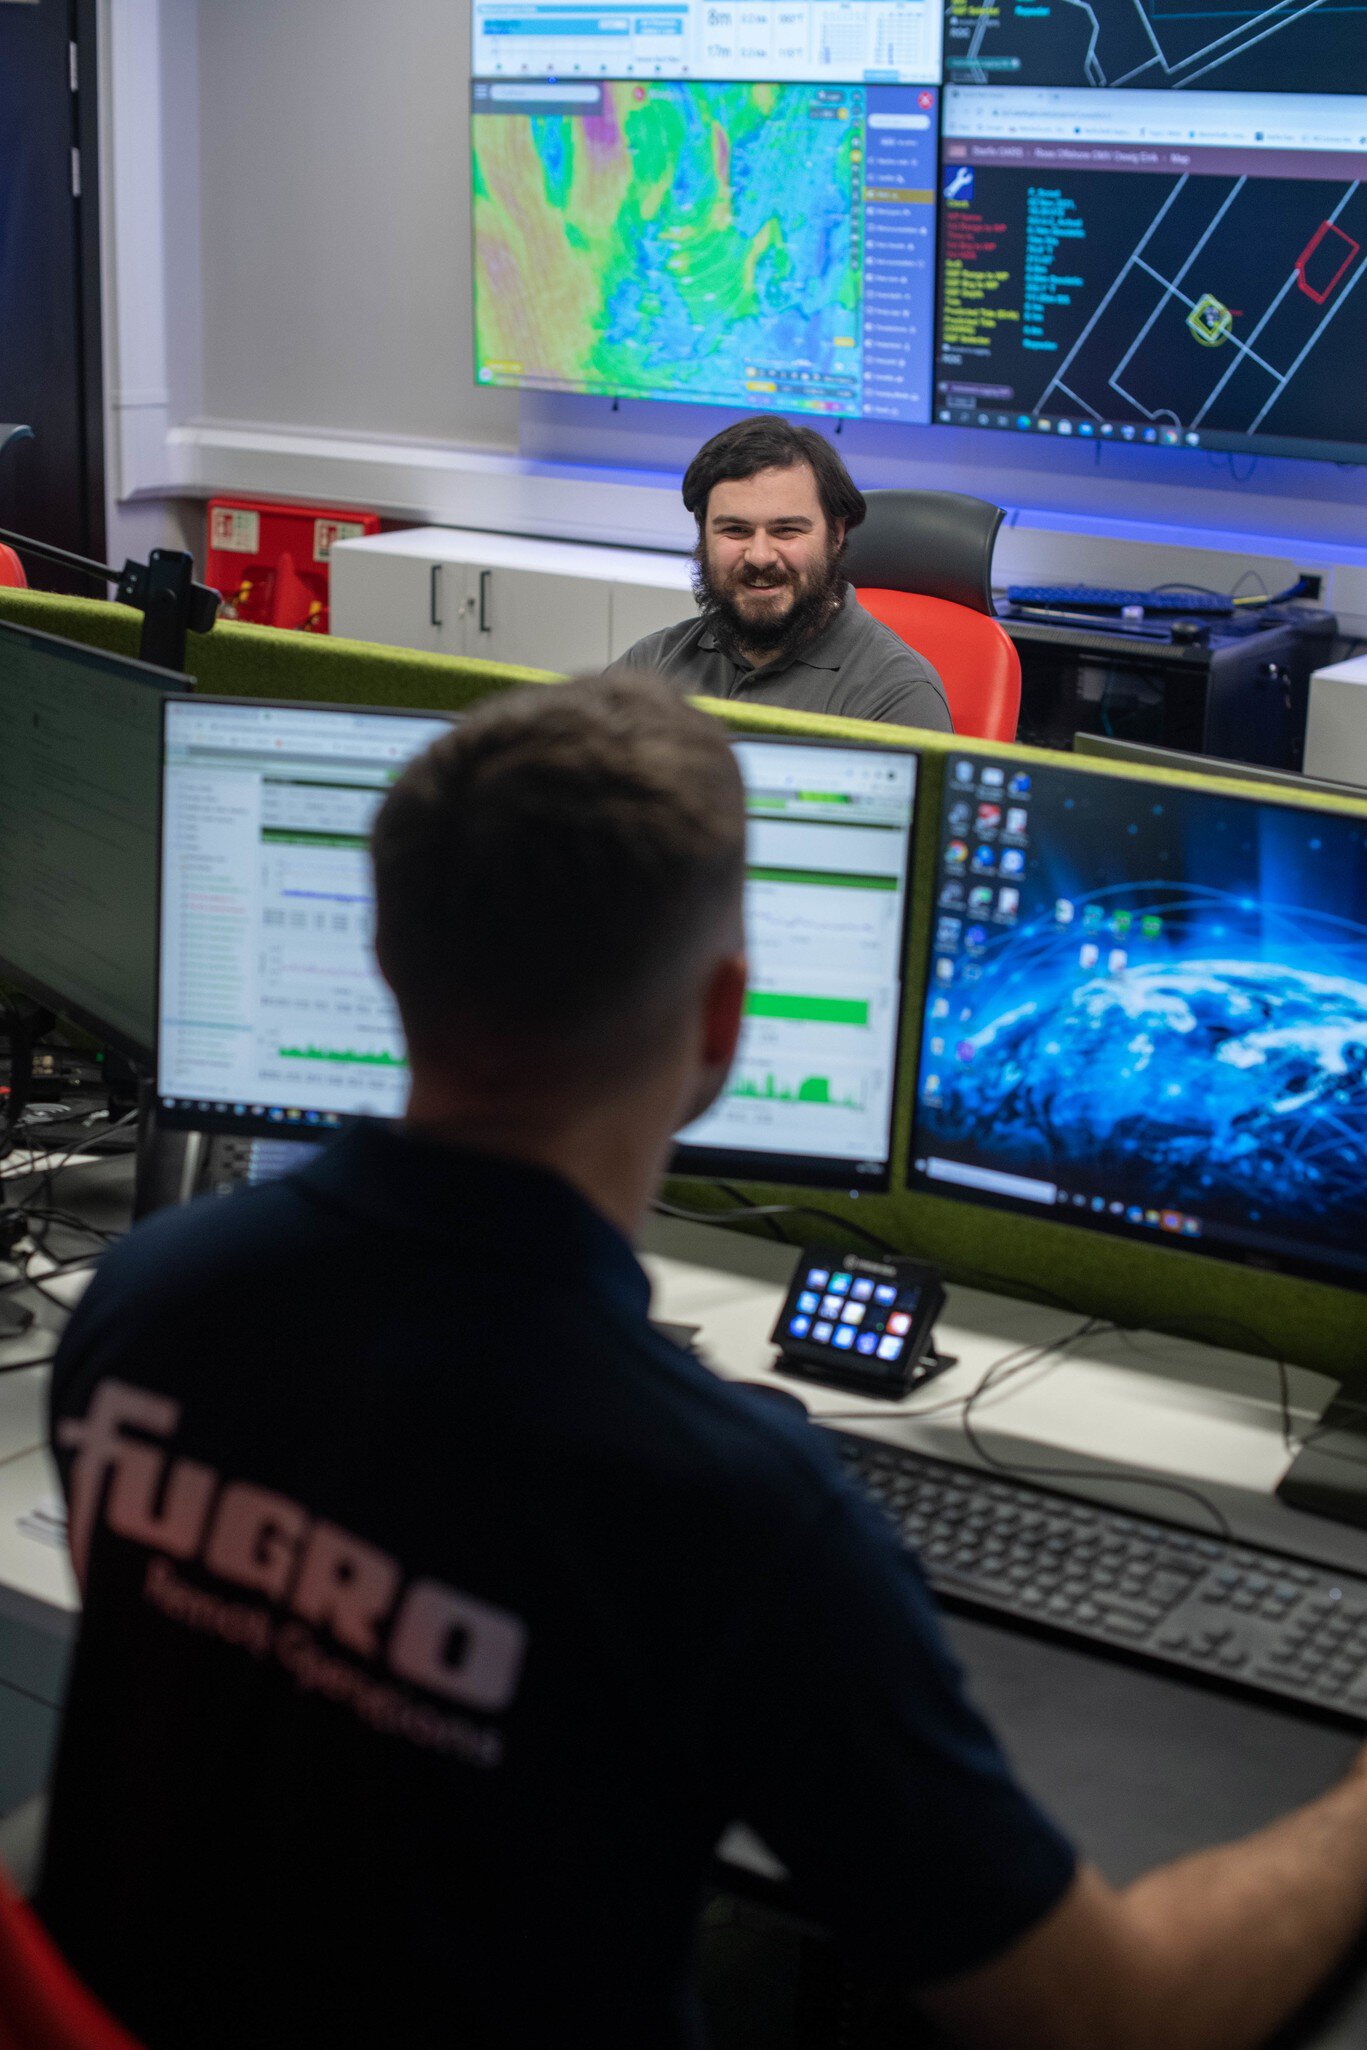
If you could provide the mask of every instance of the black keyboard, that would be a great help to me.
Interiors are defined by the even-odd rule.
[[[1242,1689],[1334,1713],[1367,1725],[1367,1576],[1322,1567],[1252,1545],[1212,1538],[1173,1524],[1125,1514],[1026,1482],[960,1466],[843,1431],[831,1431],[843,1462],[892,1519],[903,1541],[918,1552],[933,1588],[950,1606],[1015,1619],[1075,1638],[1136,1653],[1146,1662],[1224,1680]]]
[[[1148,591],[1078,585],[1052,585],[1040,586],[1012,585],[1007,588],[1008,603],[1066,610],[1090,610],[1119,613],[1128,608],[1142,609],[1145,613],[1190,616],[1226,616],[1234,611],[1234,600],[1223,594],[1182,590]]]

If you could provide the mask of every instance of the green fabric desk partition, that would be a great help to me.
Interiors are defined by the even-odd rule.
[[[893,1186],[887,1195],[820,1194],[819,1206],[938,1266],[947,1279],[1049,1298],[1125,1325],[1178,1328],[1195,1338],[1292,1361],[1344,1381],[1367,1397],[1367,1319],[1359,1292],[1252,1269],[1185,1250],[1143,1245],[1066,1225],[908,1191],[898,1184],[898,1164],[908,1158],[928,937],[937,868],[937,834],[946,757],[958,744],[950,736],[700,699],[706,709],[740,731],[865,740],[919,750],[923,765],[918,795],[904,1032],[893,1136]],[[494,690],[557,680],[544,673],[224,622],[210,636],[192,637],[187,666],[206,692],[460,711]],[[136,653],[138,618],[124,607],[5,589],[0,592],[0,616],[120,652]],[[1258,785],[1069,758],[1080,772],[1251,796]],[[1059,760],[1045,751],[975,740],[974,752],[1024,766]],[[671,1193],[700,1212],[734,1206],[708,1183],[677,1182]],[[1367,804],[1268,787],[1268,796],[1314,808],[1367,810]],[[809,1191],[754,1185],[756,1200],[800,1205]],[[836,1230],[794,1214],[789,1234],[795,1244]]]

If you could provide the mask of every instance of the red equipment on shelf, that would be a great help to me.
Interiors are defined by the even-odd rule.
[[[270,626],[328,632],[329,554],[335,541],[379,532],[379,516],[359,510],[216,497],[209,504],[205,581],[223,594],[222,616]]]

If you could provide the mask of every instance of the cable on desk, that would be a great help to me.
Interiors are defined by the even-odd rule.
[[[973,1409],[990,1388],[999,1363],[989,1367],[965,1403],[960,1420],[967,1441],[974,1454],[986,1467],[1009,1476],[1080,1481],[1106,1480],[1145,1487],[1179,1495],[1197,1504],[1213,1523],[1220,1536],[1229,1543],[1235,1541],[1235,1532],[1218,1504],[1193,1485],[1136,1468],[1122,1466],[1058,1465],[1003,1459],[989,1451],[972,1422]],[[1093,1336],[1119,1331],[1120,1327],[1092,1319],[1064,1340],[1038,1349],[1041,1358]]]

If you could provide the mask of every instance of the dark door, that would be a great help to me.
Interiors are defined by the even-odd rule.
[[[94,0],[0,0],[0,421],[28,423],[37,438],[0,456],[0,524],[82,554],[103,557],[104,539],[99,297]],[[30,558],[25,563],[30,581],[50,588],[93,589],[88,582],[72,582]]]

